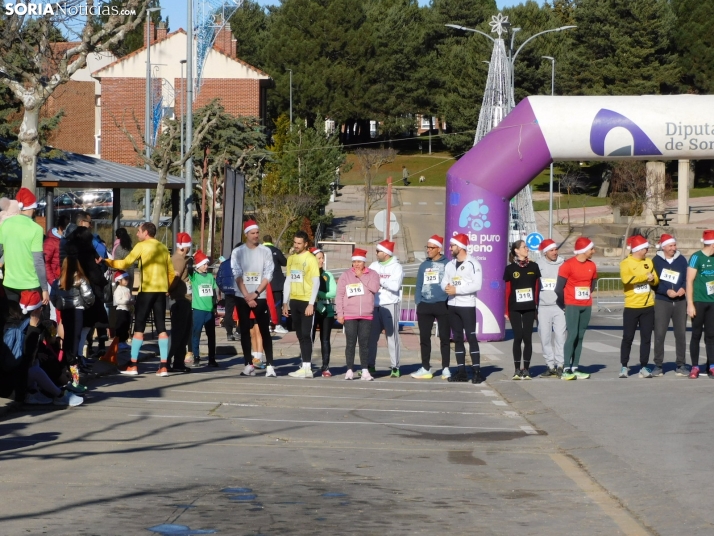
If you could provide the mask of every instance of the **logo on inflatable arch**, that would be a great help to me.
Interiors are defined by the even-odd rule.
[[[662,155],[661,152],[643,130],[628,118],[621,114],[608,109],[601,109],[594,118],[590,133],[590,145],[593,152],[599,156],[651,156]],[[632,137],[632,145],[627,145],[619,148],[605,155],[605,139],[609,132],[618,127],[626,129]]]
[[[459,226],[462,228],[470,227],[474,231],[480,231],[491,226],[491,223],[488,218],[489,207],[484,203],[483,199],[479,199],[467,203],[462,210],[459,217]]]

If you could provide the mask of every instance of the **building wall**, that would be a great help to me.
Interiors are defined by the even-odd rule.
[[[51,117],[61,110],[65,111],[58,128],[51,134],[48,141],[50,145],[65,151],[83,154],[94,154],[95,144],[95,81],[71,81],[58,87],[42,108],[41,114],[43,118]]]
[[[261,100],[260,80],[256,79],[205,79],[197,97],[194,102],[194,111],[206,105],[215,98],[219,98],[227,113],[236,116],[249,116],[260,117],[261,111]],[[173,82],[176,92],[176,104],[174,112],[179,118],[184,107],[184,98],[185,94],[184,81],[176,78]]]
[[[141,146],[141,137],[144,128],[145,86],[146,78],[103,78],[101,115],[102,123],[102,137],[101,158],[107,160],[122,164],[134,166],[140,165],[141,161],[135,152],[130,141],[115,123],[115,118],[120,125],[124,124],[129,132],[135,137],[137,145]]]

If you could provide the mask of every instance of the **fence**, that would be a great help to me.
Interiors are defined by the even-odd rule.
[[[414,301],[415,297],[415,285],[403,285],[400,295],[401,294],[400,327],[407,326],[414,326],[417,320],[416,313],[416,305]]]
[[[622,280],[619,278],[598,278],[595,291],[595,299],[598,310],[603,309],[610,311],[612,307],[624,307],[624,297]]]

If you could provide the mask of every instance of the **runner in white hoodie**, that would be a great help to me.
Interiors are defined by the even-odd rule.
[[[399,322],[400,316],[400,295],[403,278],[403,269],[398,260],[394,255],[395,243],[385,240],[377,244],[377,260],[368,268],[378,273],[380,280],[380,289],[375,298],[375,305],[369,343],[369,371],[374,374],[377,352],[377,345],[383,329],[386,334],[391,364],[391,372],[390,377],[398,378],[400,374],[399,366],[400,362]]]
[[[455,382],[468,382],[468,375],[465,368],[465,357],[464,330],[468,341],[473,371],[472,383],[479,384],[483,382],[480,372],[480,352],[476,334],[476,296],[482,285],[482,271],[480,263],[468,254],[469,237],[464,234],[458,234],[450,239],[450,249],[453,259],[447,264],[441,286],[449,297],[448,301],[449,313],[449,320],[455,346],[455,355],[458,366],[458,373],[452,377],[448,368],[443,368],[442,377]]]

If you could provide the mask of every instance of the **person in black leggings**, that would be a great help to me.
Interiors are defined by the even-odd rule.
[[[531,380],[529,369],[532,352],[532,333],[537,311],[537,299],[538,283],[541,276],[539,266],[528,259],[528,248],[523,240],[518,240],[511,245],[509,259],[510,263],[505,270],[503,278],[506,284],[506,315],[510,320],[514,336],[513,347],[513,355],[515,370],[512,380]],[[523,351],[521,354],[521,344],[523,344]],[[521,356],[523,364],[521,369]]]
[[[314,344],[317,327],[320,326],[320,337],[322,361],[321,373],[323,377],[331,377],[332,375],[329,369],[331,350],[331,344],[330,337],[335,318],[334,300],[336,296],[337,286],[333,276],[330,272],[324,270],[325,258],[324,253],[319,249],[314,247],[309,249],[313,254],[318,262],[320,277],[320,287],[318,294],[315,310],[315,319],[312,330],[312,340]]]

